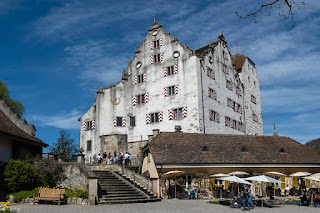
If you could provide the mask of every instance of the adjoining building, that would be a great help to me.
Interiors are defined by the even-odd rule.
[[[4,100],[0,100],[0,161],[7,161],[11,159],[19,159],[32,158],[38,156],[42,157],[42,148],[49,146],[35,136],[36,129],[34,125],[26,123],[26,120],[22,119],[15,113],[11,109]]]
[[[192,179],[199,174],[206,174],[207,176],[218,173],[223,173],[227,174],[234,171],[245,171],[252,175],[263,174],[266,172],[280,172],[289,175],[295,172],[301,172],[320,173],[320,159],[318,154],[291,138],[278,136],[224,135],[226,134],[205,134],[193,133],[171,132],[163,132],[155,135],[151,142],[143,148],[143,155],[142,174],[147,174],[150,179],[154,181],[154,191],[165,197],[160,190],[161,186],[161,175],[171,171],[181,171],[185,172],[182,176],[182,184],[185,189],[192,183]],[[295,177],[281,177],[281,181],[287,183],[291,183],[292,187],[298,187],[298,179]],[[285,188],[287,184],[281,184],[281,190]],[[309,181],[306,183],[308,188]]]
[[[104,152],[122,152],[129,151],[135,156],[139,156],[141,149],[148,143],[148,135],[152,135],[152,129],[158,129],[162,132],[173,132],[176,125],[180,125],[185,132],[191,133],[214,134],[254,135],[263,135],[263,127],[260,96],[260,82],[253,62],[246,56],[239,54],[231,55],[224,34],[219,35],[217,40],[197,50],[192,50],[185,44],[180,43],[176,36],[171,36],[169,32],[163,30],[161,25],[154,22],[148,31],[147,35],[142,41],[140,46],[136,48],[133,59],[129,62],[128,66],[123,72],[122,78],[119,82],[97,90],[96,100],[85,114],[79,118],[81,127],[80,136],[80,146],[85,150],[86,162],[90,162],[94,156]]]

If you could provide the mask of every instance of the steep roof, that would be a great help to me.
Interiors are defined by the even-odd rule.
[[[22,130],[13,123],[0,109],[0,133],[13,137],[20,141],[31,143],[38,146],[47,147],[48,145],[36,137],[29,134]]]
[[[312,150],[318,152],[319,156],[320,154],[320,138],[316,139],[315,139],[306,143],[305,145]]]
[[[238,70],[242,68],[246,60],[247,56],[246,56],[242,54],[238,53],[233,55],[232,54],[231,58],[235,66],[236,70]]]
[[[268,136],[229,135],[215,134],[181,133],[174,132],[172,133],[161,133],[154,138],[150,145],[150,149],[154,160],[156,164],[320,164],[320,159],[317,153],[310,150],[305,146],[288,137]],[[205,146],[208,151],[201,151]],[[284,152],[279,152],[282,148]]]

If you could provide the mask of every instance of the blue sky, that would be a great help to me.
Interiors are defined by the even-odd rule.
[[[94,103],[97,86],[104,87],[119,80],[123,71],[134,54],[134,50],[146,35],[155,17],[160,24],[174,36],[175,32],[180,42],[186,43],[191,49],[194,43],[196,49],[216,40],[222,29],[228,42],[228,46],[232,53],[236,53],[236,42],[238,45],[238,51],[250,57],[255,63],[260,78],[264,129],[264,135],[271,135],[273,131],[273,121],[275,121],[279,135],[288,136],[302,143],[320,137],[320,92],[320,59],[320,1],[310,0],[306,6],[295,12],[295,28],[290,21],[280,18],[275,10],[270,16],[265,16],[265,11],[257,19],[257,24],[251,19],[243,20],[238,18],[235,13],[246,14],[257,8],[257,0],[239,1],[235,0],[219,1],[97,1],[93,0],[89,1],[15,0],[0,0],[0,11],[1,36],[0,45],[0,78],[9,88],[12,97],[21,101],[26,107],[24,118],[37,127],[37,137],[50,144],[55,141],[61,128],[70,130],[78,143],[80,125],[77,119]]]

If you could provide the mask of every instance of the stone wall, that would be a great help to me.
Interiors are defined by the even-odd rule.
[[[87,166],[81,164],[75,163],[62,163],[64,175],[65,175],[65,179],[58,183],[58,186],[64,188],[62,187],[73,188],[81,188],[85,187],[88,188],[89,179],[87,178],[92,175],[93,175],[92,171],[91,171],[85,167]]]

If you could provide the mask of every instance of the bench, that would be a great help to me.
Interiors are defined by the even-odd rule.
[[[64,197],[65,191],[65,189],[48,189],[40,188],[39,191],[39,195],[36,197],[34,193],[33,198],[33,204],[34,204],[36,200],[49,200],[58,201],[59,206],[61,201]]]

